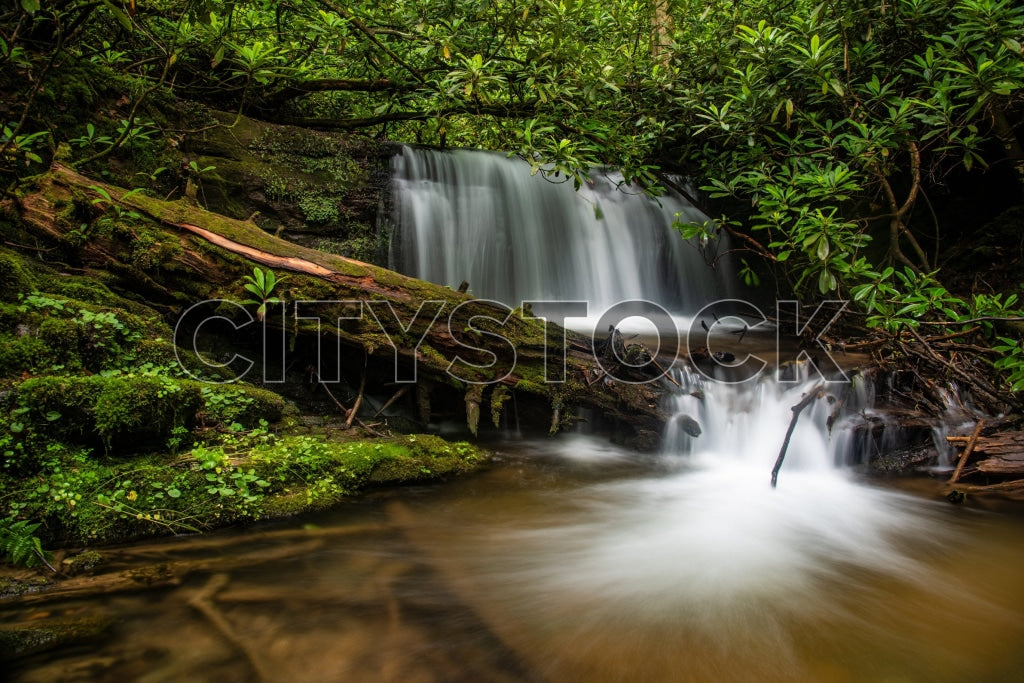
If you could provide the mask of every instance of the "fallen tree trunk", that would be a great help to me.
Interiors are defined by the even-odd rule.
[[[203,210],[187,200],[164,201],[95,181],[57,163],[17,202],[20,217],[33,233],[65,248],[83,224],[78,214],[117,211],[129,211],[139,216],[122,235],[93,236],[75,245],[77,259],[88,266],[117,274],[122,290],[158,299],[178,313],[200,300],[245,298],[241,279],[255,264],[290,272],[287,282],[291,316],[267,314],[267,320],[280,331],[317,338],[328,333],[346,350],[343,357],[362,359],[362,352],[379,363],[393,361],[396,374],[465,391],[483,382],[486,391],[500,383],[518,391],[521,401],[548,402],[547,418],[558,412],[559,421],[571,419],[565,406],[587,407],[611,418],[648,442],[660,432],[666,418],[660,407],[661,383],[634,384],[610,380],[592,383],[586,380],[599,372],[590,340],[535,318],[519,315],[492,303],[372,265],[304,247],[274,237],[251,222],[232,219]],[[144,239],[166,244],[167,257],[153,266],[141,267],[134,261],[133,250]],[[320,320],[300,317],[295,301],[317,302],[316,315],[329,323],[321,330]],[[562,368],[560,352],[564,338],[565,381],[557,384],[545,381],[548,368]],[[433,302],[436,324],[427,324],[420,315],[426,302]],[[510,344],[515,353],[507,369],[498,362]],[[359,317],[352,314],[353,302],[360,302]],[[460,360],[458,378],[450,370]]]
[[[960,459],[957,471],[949,483],[955,483],[963,469],[963,476],[977,473],[999,477],[1016,478],[1024,478],[1024,431],[1014,431],[998,432],[989,436],[978,436],[979,427],[971,437],[946,437],[950,443],[960,443],[966,441],[967,445]],[[964,471],[964,466],[972,455],[976,456],[977,463]],[[978,425],[984,425],[983,419]]]

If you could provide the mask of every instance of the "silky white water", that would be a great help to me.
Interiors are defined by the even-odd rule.
[[[585,524],[554,525],[526,533],[514,542],[556,547],[560,560],[536,569],[554,591],[599,595],[625,602],[616,608],[673,619],[700,609],[702,623],[714,623],[717,616],[758,601],[783,610],[808,608],[805,599],[840,566],[885,572],[912,582],[925,579],[908,548],[950,541],[935,525],[927,505],[904,495],[864,485],[845,467],[846,432],[860,421],[859,413],[871,407],[859,404],[857,392],[840,385],[801,413],[792,436],[776,489],[770,487],[770,476],[792,416],[791,407],[818,384],[810,381],[782,384],[770,378],[739,385],[724,384],[681,373],[685,389],[673,398],[673,412],[694,419],[702,433],[695,438],[682,431],[679,416],[668,423],[661,469],[652,476],[613,481],[594,486],[583,498]],[[846,401],[831,434],[825,422],[843,395]]]
[[[514,308],[525,300],[585,300],[593,317],[622,300],[650,300],[674,314],[690,313],[727,294],[729,277],[723,264],[713,271],[707,264],[719,246],[684,242],[671,226],[678,213],[684,220],[702,222],[707,218],[679,196],[669,195],[654,201],[635,187],[622,186],[618,175],[594,173],[594,183],[575,192],[570,182],[557,183],[531,174],[527,163],[496,153],[462,150],[445,151],[406,147],[393,158],[391,267],[400,272],[455,288],[466,280],[474,297],[494,299]]]

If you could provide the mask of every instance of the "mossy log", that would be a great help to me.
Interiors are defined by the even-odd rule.
[[[590,383],[587,379],[603,372],[593,354],[590,339],[456,291],[402,275],[383,268],[294,244],[270,235],[252,222],[233,219],[202,209],[187,200],[163,201],[96,181],[55,163],[49,172],[36,178],[17,201],[21,220],[36,236],[58,245],[74,244],[80,264],[116,274],[125,289],[168,306],[173,315],[204,299],[236,299],[244,296],[241,279],[255,264],[288,272],[286,291],[277,292],[291,301],[319,301],[315,312],[324,322],[342,319],[337,326],[293,315],[267,315],[268,322],[292,333],[319,339],[326,332],[340,340],[342,358],[353,356],[362,364],[363,352],[379,363],[394,362],[396,373],[430,383],[449,386],[462,393],[472,389],[469,419],[478,420],[477,383],[484,383],[484,399],[495,385],[517,390],[523,403],[547,404],[545,417],[536,416],[536,426],[545,428],[556,406],[565,422],[571,419],[565,406],[592,408],[625,430],[619,435],[626,441],[641,440],[651,447],[650,435],[659,433],[666,417],[660,407],[663,379],[640,384],[611,380]],[[115,210],[120,227],[111,233],[72,241],[72,234],[82,229],[83,213],[93,222]],[[159,262],[141,265],[132,256],[133,243],[144,239],[162,245]],[[557,351],[565,340],[565,382],[546,383],[546,368],[562,368]],[[424,302],[433,302],[436,324],[426,327]],[[362,302],[362,316],[352,316],[353,302]],[[458,378],[449,371],[459,358]]]

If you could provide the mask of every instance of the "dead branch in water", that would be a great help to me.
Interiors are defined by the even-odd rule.
[[[824,386],[823,382],[818,385],[802,398],[800,402],[795,405],[791,408],[793,415],[788,428],[779,454],[771,473],[771,482],[772,488],[776,488],[778,474],[785,458],[786,453],[800,413],[811,403],[821,395]]]
[[[985,423],[985,419],[979,419],[975,427],[959,460],[955,470],[948,483],[956,483],[960,476],[965,464],[974,450],[981,432]]]

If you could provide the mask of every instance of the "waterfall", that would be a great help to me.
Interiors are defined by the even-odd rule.
[[[530,568],[530,582],[539,582],[545,594],[601,595],[603,605],[616,619],[632,613],[646,621],[693,621],[697,627],[721,638],[745,631],[768,642],[791,610],[814,610],[825,598],[838,567],[854,568],[854,574],[892,573],[910,585],[925,585],[930,579],[911,548],[936,534],[929,510],[905,495],[864,485],[844,463],[859,456],[852,449],[873,447],[850,437],[871,419],[872,384],[860,377],[850,386],[829,384],[825,394],[800,413],[775,490],[769,477],[792,417],[791,407],[820,383],[804,374],[800,381],[783,383],[771,377],[740,384],[718,383],[692,371],[673,372],[682,388],[668,399],[675,416],[667,425],[660,467],[650,475],[601,481],[576,495],[581,511],[575,522],[533,526],[515,534],[508,544],[518,552],[532,544],[547,559]],[[598,444],[572,443],[572,459],[603,467],[610,457]],[[695,422],[701,434],[693,436]]]
[[[770,377],[739,384],[720,383],[690,370],[676,371],[674,375],[682,388],[670,397],[669,413],[673,415],[666,426],[664,447],[665,453],[685,456],[691,465],[701,466],[722,460],[768,473],[776,458],[793,415],[791,410],[806,394],[819,386],[819,381],[808,376],[809,366],[801,363],[799,381],[781,383]],[[791,472],[839,472],[845,464],[866,462],[874,445],[874,439],[854,438],[856,428],[868,425],[875,419],[873,383],[856,375],[849,385],[833,383],[800,414],[788,447],[782,477]],[[695,423],[701,431],[698,437],[691,436],[684,427]],[[887,443],[891,430],[883,426],[880,442]]]
[[[685,242],[671,226],[676,214],[700,223],[707,218],[677,194],[654,199],[635,188],[621,186],[621,175],[595,172],[592,184],[575,191],[571,182],[556,183],[537,174],[531,177],[527,163],[496,153],[463,150],[445,151],[406,147],[393,158],[391,267],[408,275],[457,288],[465,279],[474,297],[494,299],[516,308],[523,300],[588,300],[591,314],[598,314],[622,300],[651,300],[675,314],[693,312],[707,303],[726,296],[728,274],[710,269],[698,244]]]

